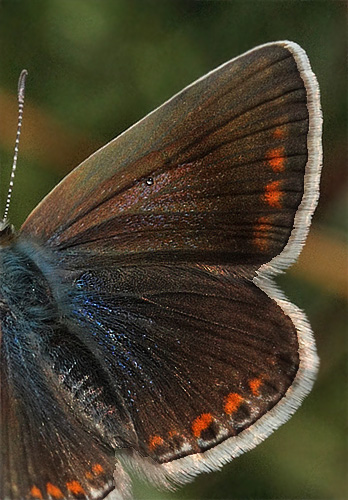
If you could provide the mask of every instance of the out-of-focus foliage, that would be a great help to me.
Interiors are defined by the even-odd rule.
[[[321,200],[313,221],[313,232],[328,244],[318,247],[318,259],[312,263],[313,275],[309,275],[305,262],[279,280],[290,298],[307,312],[316,335],[321,364],[318,380],[302,407],[290,421],[259,447],[225,466],[222,472],[200,476],[195,482],[173,493],[159,492],[135,483],[135,498],[188,499],[335,499],[347,497],[346,481],[347,453],[345,431],[347,416],[347,378],[345,357],[347,310],[347,290],[337,286],[336,280],[347,273],[345,258],[345,234],[348,217],[346,203],[347,187],[346,128],[347,106],[347,42],[346,33],[347,17],[345,1],[237,1],[143,0],[2,0],[0,4],[0,190],[3,207],[15,137],[16,106],[15,95],[17,79],[21,69],[26,67],[29,73],[19,168],[10,215],[17,228],[29,212],[63,175],[94,150],[115,136],[185,86],[223,62],[259,44],[280,39],[296,40],[307,52],[321,88],[324,119],[324,163]],[[320,254],[323,247],[327,252],[326,259]]]

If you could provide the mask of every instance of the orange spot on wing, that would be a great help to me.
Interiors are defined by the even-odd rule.
[[[276,139],[281,139],[285,137],[285,132],[284,128],[278,127],[273,131],[273,137]]]
[[[85,477],[89,480],[92,480],[94,477],[92,473],[88,471],[88,472],[85,473]]]
[[[229,393],[225,399],[225,401],[224,410],[226,414],[230,415],[238,410],[238,409],[243,401],[243,397],[236,393]]]
[[[201,433],[209,427],[213,420],[212,414],[208,413],[204,413],[195,419],[192,425],[192,431],[194,436],[198,438],[199,436],[200,438]]]
[[[97,464],[99,463],[93,465],[92,470],[96,475],[100,475],[104,473],[104,469],[101,464]]]
[[[75,495],[84,495],[85,493],[85,492],[81,485],[78,481],[74,480],[66,483],[66,486],[69,491]]]
[[[254,396],[258,396],[259,394],[259,389],[262,384],[262,382],[261,378],[254,378],[249,381],[249,386]]]
[[[268,205],[269,205],[274,208],[281,208],[281,205],[280,200],[282,196],[282,192],[280,190],[280,181],[273,181],[266,185],[264,196],[264,198]]]
[[[285,164],[285,148],[283,147],[278,147],[280,148],[275,148],[270,150],[266,153],[266,157],[268,161],[269,164],[274,172],[280,172],[284,170]]]
[[[31,489],[30,492],[31,497],[35,498],[36,499],[43,500],[43,497],[41,492],[39,488],[34,485]]]
[[[164,441],[162,437],[158,435],[153,435],[150,440],[149,445],[150,450],[152,450],[159,446],[163,445]]]
[[[270,220],[267,216],[259,217],[254,227],[253,240],[254,245],[261,251],[267,251],[269,246],[268,234],[270,227]]]
[[[63,499],[64,497],[64,496],[61,490],[56,486],[51,483],[47,483],[46,485],[47,493],[56,499]]]

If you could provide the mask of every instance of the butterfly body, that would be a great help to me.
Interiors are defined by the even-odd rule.
[[[15,236],[7,227],[1,227],[0,272],[1,355],[0,372],[0,439],[3,465],[0,480],[1,499],[100,499],[118,494],[126,498],[130,486],[124,468],[130,467],[162,487],[183,483],[199,472],[214,469],[260,442],[293,413],[312,384],[318,364],[314,344],[306,318],[275,289],[270,276],[292,263],[304,241],[317,198],[320,163],[320,111],[315,79],[303,50],[289,41],[265,45],[227,63],[186,89],[82,163],[39,204]]]

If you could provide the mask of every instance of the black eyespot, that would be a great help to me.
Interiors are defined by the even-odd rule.
[[[150,186],[151,185],[153,185],[154,181],[152,177],[150,177],[146,180],[146,184]]]

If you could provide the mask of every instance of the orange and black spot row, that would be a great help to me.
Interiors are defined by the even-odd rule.
[[[266,154],[266,159],[268,164],[274,172],[280,172],[284,171],[285,167],[286,156],[285,153],[285,149],[282,145],[281,147],[270,149]]]
[[[285,138],[287,134],[286,133],[286,129],[283,127],[277,127],[273,132],[273,137],[276,139],[283,139]]]
[[[265,201],[270,207],[275,208],[281,208],[281,201],[283,194],[283,193],[280,188],[281,184],[280,181],[272,181],[266,185],[263,197]]]
[[[92,466],[91,470],[87,471],[85,474],[86,479],[90,480],[88,481],[92,481],[97,477],[98,477],[103,474],[104,474],[105,471],[102,465],[98,463],[97,463]]]
[[[268,237],[271,224],[269,217],[263,216],[258,218],[254,227],[253,236],[253,242],[256,247],[262,252],[267,251],[269,246],[269,239]]]
[[[149,446],[150,450],[154,450],[156,447],[161,446],[164,444],[164,441],[162,437],[158,435],[155,435],[151,437],[149,441]]]
[[[73,494],[73,495],[78,496],[85,495],[85,492],[82,486],[77,480],[74,480],[66,483],[67,490]]]
[[[233,392],[227,395],[224,402],[224,411],[227,415],[231,415],[236,412],[239,408],[243,401],[243,397],[240,394]]]
[[[101,464],[97,463],[93,465],[92,470],[95,475],[100,475],[104,473],[104,469]]]
[[[30,497],[34,499],[41,500],[43,500],[43,496],[40,489],[37,486],[33,485],[30,491]]]
[[[60,488],[49,482],[46,485],[47,494],[50,495],[56,500],[64,499],[64,497],[63,493]]]
[[[250,380],[249,380],[248,384],[251,391],[254,396],[258,396],[260,395],[259,390],[262,384],[262,380],[259,376],[259,378],[256,377]]]
[[[201,436],[201,433],[209,428],[213,421],[213,416],[209,413],[203,413],[194,420],[192,424],[192,432],[195,437],[198,438]]]

